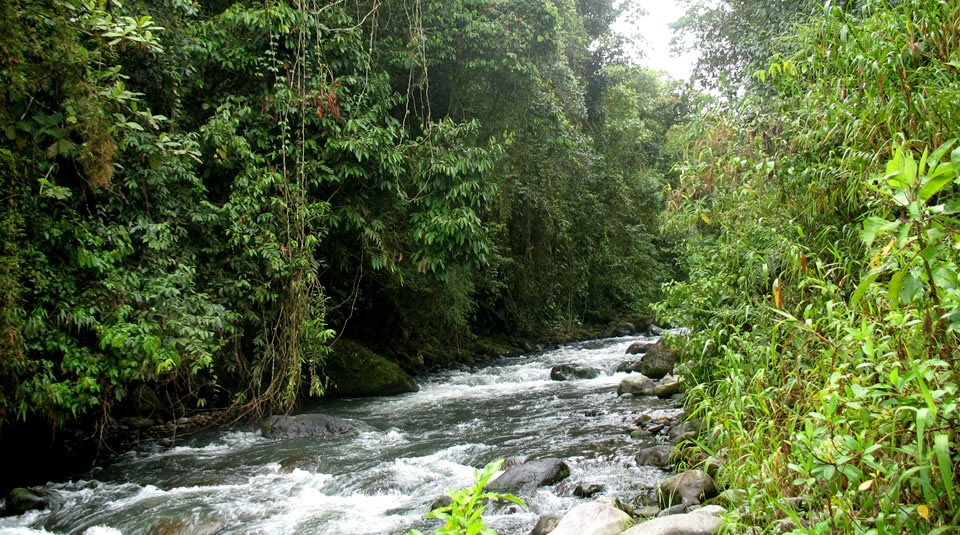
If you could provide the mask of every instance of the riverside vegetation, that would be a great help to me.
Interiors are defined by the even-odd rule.
[[[960,522],[958,431],[960,284],[958,277],[960,176],[960,6],[954,2],[912,1],[796,2],[775,15],[765,2],[729,2],[735,8],[700,12],[698,28],[715,30],[701,73],[723,73],[728,83],[717,92],[738,96],[711,107],[687,130],[680,185],[671,192],[665,226],[684,235],[683,252],[678,255],[688,277],[668,285],[658,313],[672,322],[690,327],[694,334],[682,342],[687,376],[700,385],[689,392],[688,411],[706,423],[696,448],[726,461],[720,483],[745,493],[727,523],[732,532],[873,533],[956,533]],[[747,65],[722,62],[720,51],[751,47],[746,57],[764,60]],[[785,16],[789,22],[765,25],[762,40],[740,32],[751,23]]]

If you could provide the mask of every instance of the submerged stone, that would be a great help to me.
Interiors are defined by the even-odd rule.
[[[301,414],[292,416],[278,415],[270,416],[263,420],[261,427],[263,436],[267,438],[289,439],[294,438],[312,438],[325,439],[353,435],[359,432],[357,428],[349,422],[340,418],[322,414]]]
[[[598,377],[600,373],[599,369],[573,364],[560,364],[552,368],[550,374],[551,380],[558,381],[566,381],[578,379],[592,379]]]

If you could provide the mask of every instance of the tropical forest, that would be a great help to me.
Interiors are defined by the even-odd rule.
[[[0,534],[412,534],[464,535],[957,534],[960,526],[960,4],[954,0],[676,0],[668,47],[695,60],[686,80],[643,63],[645,45],[659,38],[645,22],[658,3],[641,0],[5,0],[0,3],[0,452]]]

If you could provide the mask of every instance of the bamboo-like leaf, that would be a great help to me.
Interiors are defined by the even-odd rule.
[[[951,507],[954,507],[955,497],[955,490],[953,484],[953,473],[950,449],[949,437],[945,434],[937,434],[934,438],[934,443],[933,450],[936,457],[943,486],[947,493],[948,500]]]

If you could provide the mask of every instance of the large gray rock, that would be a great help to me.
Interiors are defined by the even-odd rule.
[[[688,506],[700,504],[702,500],[708,499],[717,495],[717,489],[712,478],[702,470],[690,470],[666,479],[659,485],[659,491],[662,507],[667,508],[679,504]]]
[[[665,445],[659,445],[640,450],[635,457],[636,462],[642,466],[653,466],[662,467],[671,465],[670,457],[674,450],[673,446]]]
[[[656,384],[653,380],[643,374],[629,374],[622,380],[618,388],[618,395],[628,394],[641,395],[651,395],[655,392]]]
[[[568,512],[550,535],[618,535],[626,529],[630,521],[630,516],[616,508],[609,505],[597,502],[591,502],[578,505]]]
[[[600,376],[600,370],[594,368],[573,364],[563,364],[554,366],[551,370],[550,375],[551,380],[558,381],[566,381],[578,379],[592,379]]]
[[[642,523],[631,528],[623,533],[623,535],[711,535],[719,533],[722,523],[721,519],[709,514],[700,514],[695,512],[656,518]]]
[[[693,418],[679,423],[671,428],[669,432],[669,438],[674,439],[682,435],[685,435],[691,433],[697,434],[702,424],[701,420],[697,418]]]
[[[336,417],[320,414],[301,414],[292,416],[278,415],[269,416],[261,422],[262,435],[267,438],[289,439],[294,438],[313,438],[324,439],[354,435],[360,431],[348,421]]]
[[[633,323],[626,322],[617,327],[614,331],[614,336],[627,336],[637,332],[637,328]]]
[[[671,373],[676,363],[676,352],[665,345],[662,338],[645,353],[641,361],[640,372],[645,375],[654,379],[659,379]]]
[[[570,472],[569,466],[560,459],[552,458],[523,463],[510,467],[486,486],[487,490],[498,492],[508,491],[528,486],[535,487],[552,484],[562,480],[569,476]]]

